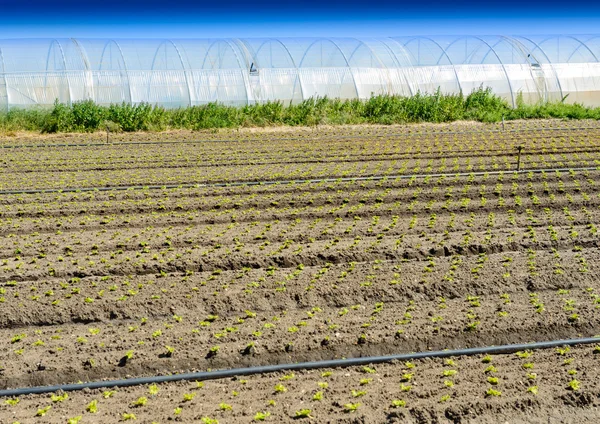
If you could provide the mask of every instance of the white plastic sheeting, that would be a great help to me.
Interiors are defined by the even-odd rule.
[[[469,36],[459,37],[397,37],[373,39],[327,38],[146,40],[54,39],[0,40],[0,111],[16,107],[51,106],[56,99],[65,104],[90,99],[100,104],[146,102],[172,108],[218,102],[229,105],[242,105],[277,100],[289,105],[316,96],[346,99],[365,99],[377,94],[412,95],[418,92],[468,93],[481,86],[488,87],[514,106],[520,93],[527,103],[562,99],[594,106],[600,106],[600,36],[563,36],[540,37]]]

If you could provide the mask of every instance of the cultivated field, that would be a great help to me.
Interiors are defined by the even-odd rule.
[[[116,135],[109,145],[102,134],[35,137],[24,135],[0,139],[0,389],[226,368],[593,336],[600,333],[600,238],[596,224],[600,215],[600,125],[596,122],[529,121],[498,125],[468,124],[338,128],[285,131]],[[0,423],[10,423],[186,422],[229,423],[310,421],[359,423],[402,422],[598,422],[600,391],[599,345],[520,352],[516,354],[417,360],[413,362],[271,374],[203,382],[189,382],[0,399]],[[518,174],[516,147],[524,147]]]

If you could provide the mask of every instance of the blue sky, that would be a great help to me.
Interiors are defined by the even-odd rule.
[[[130,0],[67,0],[62,1],[20,0],[0,0],[0,38],[77,37],[164,38],[296,36],[367,36],[466,34],[577,34],[600,33],[600,1],[555,2],[536,0],[493,0],[444,2],[435,0],[395,1],[342,0],[330,1],[298,0],[289,3],[271,0],[226,1]]]

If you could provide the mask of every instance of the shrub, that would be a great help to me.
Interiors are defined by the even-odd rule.
[[[503,117],[507,120],[541,118],[579,119],[600,119],[600,108],[587,107],[581,104],[567,104],[565,100],[539,103],[534,105],[525,104],[521,92],[517,95],[515,108],[511,108],[507,102],[482,85],[468,94],[443,94],[439,89],[433,93],[418,92],[410,97],[391,95],[376,95],[364,100],[355,99],[345,100],[317,97],[306,99],[297,104],[285,105],[279,101],[235,107],[216,103],[173,109],[146,103],[132,104],[125,103],[101,106],[88,99],[68,105],[55,102],[52,108],[14,109],[0,114],[0,130],[10,131],[25,130],[50,133],[59,132],[90,132],[109,128],[110,132],[127,131],[160,131],[169,128],[193,130],[281,125],[298,126],[312,126],[322,124],[388,124],[426,122],[440,123],[461,120],[474,120],[484,122],[499,122]]]

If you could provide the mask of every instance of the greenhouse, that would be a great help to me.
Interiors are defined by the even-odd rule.
[[[173,108],[217,102],[228,105],[244,105],[272,101],[294,104],[315,96],[346,99],[364,99],[381,94],[406,96],[439,90],[444,93],[468,93],[481,86],[488,87],[514,106],[520,97],[528,103],[551,100],[582,103],[591,106],[600,106],[600,36],[576,36],[562,35],[541,37],[501,36],[423,37],[398,37],[367,39],[342,38],[194,39],[165,40],[129,39],[38,39],[0,40],[0,110],[52,105],[56,101],[67,104],[90,99],[99,104],[147,102]]]

